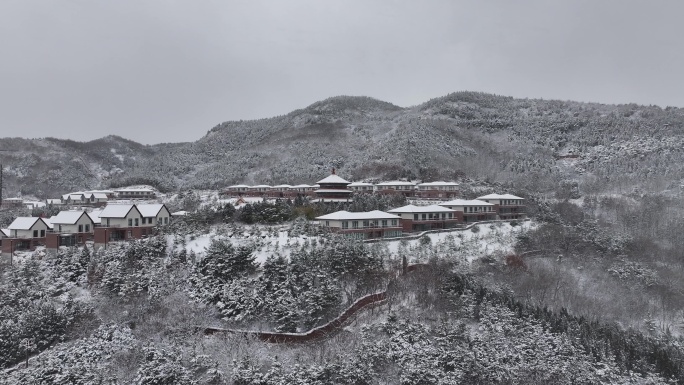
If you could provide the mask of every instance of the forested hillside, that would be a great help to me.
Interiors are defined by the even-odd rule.
[[[403,178],[427,180],[469,178],[509,184],[532,191],[551,191],[570,185],[588,192],[630,191],[635,187],[655,191],[678,187],[684,176],[683,147],[684,113],[683,109],[632,105],[608,105],[548,100],[520,99],[473,92],[456,92],[407,109],[366,97],[333,97],[285,115],[259,120],[220,123],[196,142],[146,146],[112,136],[86,143],[52,139],[0,139],[0,161],[5,167],[6,195],[31,194],[44,197],[71,190],[139,183],[151,184],[163,190],[191,188],[217,188],[236,183],[310,183],[327,174],[331,166],[337,167],[340,174],[350,179],[388,179]],[[159,143],[164,142],[163,127],[159,127]]]

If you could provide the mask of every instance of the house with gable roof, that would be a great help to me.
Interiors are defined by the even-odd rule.
[[[137,204],[136,206],[141,214],[141,225],[148,227],[166,225],[170,223],[171,214],[167,207],[163,204]]]
[[[400,215],[402,227],[404,232],[424,231],[428,230],[452,228],[457,226],[459,221],[454,210],[437,205],[422,206],[410,205],[412,204],[390,210],[388,210],[388,213]]]
[[[327,228],[334,232],[342,234],[358,239],[365,239],[388,238],[399,237],[403,234],[399,216],[377,210],[366,212],[356,212],[340,211],[317,217],[319,225]]]
[[[52,227],[51,231],[48,232],[46,238],[46,247],[53,250],[63,246],[70,246],[83,245],[88,241],[92,241],[95,224],[91,217],[84,211],[79,211],[73,210],[71,211],[62,211],[55,216],[51,217],[49,221]]]
[[[18,217],[12,222],[8,228],[9,234],[2,241],[2,255],[9,255],[15,251],[22,250],[33,250],[37,246],[41,246],[45,245],[45,237],[50,227],[43,218],[37,217]]]
[[[123,241],[137,239],[141,239],[153,233],[153,229],[148,226],[143,226],[142,223],[143,216],[134,204],[109,204],[99,213],[100,223],[100,227],[95,227],[94,236],[94,241],[96,246],[105,246],[111,242]]]

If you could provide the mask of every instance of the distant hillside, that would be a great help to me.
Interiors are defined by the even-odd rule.
[[[344,96],[329,98],[285,115],[266,119],[220,123],[196,142],[147,146],[113,136],[85,143],[47,138],[31,140],[13,138],[0,140],[0,159],[5,166],[6,195],[21,193],[46,197],[70,190],[140,183],[152,184],[163,190],[183,188],[216,188],[239,182],[272,184],[311,182],[328,174],[330,167],[335,166],[343,177],[351,179],[387,179],[404,178],[424,180],[470,178],[512,184],[521,189],[553,190],[567,181],[575,182],[587,192],[638,188],[659,190],[678,187],[684,179],[684,109],[651,106],[595,104],[549,100],[520,99],[473,92],[456,92],[410,108],[403,108],[373,98]]]

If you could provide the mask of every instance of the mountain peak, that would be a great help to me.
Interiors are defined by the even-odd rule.
[[[321,115],[338,115],[345,112],[364,113],[376,111],[398,111],[403,109],[391,103],[365,96],[350,96],[342,95],[325,99],[314,103],[301,110],[292,113],[297,113],[306,112]]]

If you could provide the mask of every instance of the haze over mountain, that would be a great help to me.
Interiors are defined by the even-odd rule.
[[[334,165],[347,180],[404,178],[427,180],[470,178],[510,184],[516,188],[548,191],[569,180],[588,191],[641,188],[660,190],[677,187],[684,178],[683,146],[684,110],[651,106],[594,104],[553,100],[521,99],[474,92],[456,92],[407,109],[368,97],[341,96],[329,98],[285,115],[258,120],[225,122],[215,126],[196,142],[144,145],[116,136],[85,142],[48,138],[40,139],[0,138],[0,157],[5,173],[4,197],[20,194],[50,197],[72,190],[146,183],[167,191],[191,188],[218,188],[237,183],[311,183],[328,174]]]

